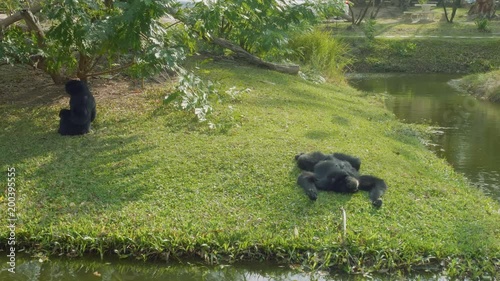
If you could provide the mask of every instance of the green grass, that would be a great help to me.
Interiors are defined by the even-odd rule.
[[[126,257],[175,259],[198,258],[210,263],[271,260],[283,263],[300,263],[306,268],[340,269],[349,272],[367,272],[375,270],[409,270],[428,265],[442,265],[447,274],[477,276],[498,274],[500,255],[500,205],[471,186],[444,161],[425,149],[417,137],[421,135],[419,127],[402,124],[383,108],[380,97],[368,96],[344,85],[312,84],[296,77],[229,63],[211,63],[203,66],[202,75],[218,82],[224,90],[233,86],[252,89],[235,100],[217,104],[214,121],[229,123],[223,133],[193,121],[193,117],[161,104],[161,90],[150,90],[141,95],[97,96],[98,114],[93,132],[82,137],[62,137],[56,134],[60,103],[47,106],[1,104],[0,166],[4,171],[9,167],[16,167],[18,225],[16,232],[18,245],[34,252],[75,255],[94,253]],[[295,153],[315,150],[344,152],[362,157],[362,172],[382,177],[389,185],[382,209],[373,209],[365,192],[349,195],[320,192],[317,202],[311,202],[296,184],[298,171],[293,160]],[[341,206],[347,212],[347,237],[342,236]],[[1,212],[6,214],[6,195],[0,200]],[[8,234],[4,228],[0,235],[3,246]],[[0,180],[6,183],[5,172]]]

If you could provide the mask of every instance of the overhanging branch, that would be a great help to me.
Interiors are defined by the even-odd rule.
[[[36,19],[32,10],[37,11],[41,10],[41,6],[39,7],[34,7],[30,9],[24,9],[12,16],[6,19],[16,16],[18,13],[21,20],[23,18],[29,30],[35,32],[37,39],[37,44],[40,49],[45,49],[45,35],[43,31],[41,26]],[[59,84],[65,82],[66,78],[62,76],[59,72],[52,70],[47,66],[45,58],[42,56],[36,56],[32,57],[37,59],[33,62],[36,67],[42,69],[51,76],[54,83]],[[11,24],[17,21],[12,22]]]
[[[260,58],[253,55],[243,49],[239,46],[225,39],[221,38],[212,38],[211,42],[224,48],[226,48],[234,52],[239,56],[245,59],[249,62],[258,66],[263,67],[280,72],[290,74],[298,74],[299,70],[300,69],[298,65],[287,65],[277,64],[265,61]]]
[[[2,20],[0,20],[0,30],[3,30],[10,25],[22,19],[23,19],[22,12],[22,11],[26,11],[26,10],[34,14],[38,13],[42,8],[43,7],[39,4],[35,4],[32,8],[23,10],[12,15]]]

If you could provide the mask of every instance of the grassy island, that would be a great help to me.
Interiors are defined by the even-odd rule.
[[[218,83],[224,91],[234,86],[239,90],[251,89],[216,103],[213,115],[215,128],[192,119],[192,115],[161,103],[168,89],[155,87],[144,92],[127,89],[128,84],[118,85],[114,81],[96,80],[91,84],[97,103],[97,119],[90,134],[78,137],[62,137],[57,134],[58,110],[68,105],[62,87],[50,86],[48,78],[30,72],[23,78],[6,75],[0,77],[3,96],[1,104],[0,165],[3,171],[15,167],[17,225],[15,234],[18,247],[36,253],[76,256],[92,253],[145,259],[200,259],[208,263],[224,263],[245,260],[300,264],[307,269],[338,269],[348,272],[392,271],[440,267],[447,275],[498,276],[500,268],[500,204],[469,185],[466,179],[425,148],[420,138],[425,137],[420,127],[403,124],[384,108],[382,98],[359,92],[345,85],[314,84],[296,77],[227,62],[205,64],[199,74]],[[293,160],[296,153],[316,151],[348,153],[362,158],[361,172],[384,178],[389,187],[381,209],[372,208],[365,191],[349,195],[320,192],[317,202],[311,202],[295,182],[299,172]],[[8,91],[23,83],[23,79],[34,84],[18,97]],[[1,193],[0,208],[4,215],[7,211],[7,193]],[[9,232],[4,227],[0,233],[1,246],[5,247]],[[344,236],[341,208],[347,213],[346,232]],[[2,66],[2,73],[16,72],[8,66]],[[4,171],[1,182],[8,182]]]

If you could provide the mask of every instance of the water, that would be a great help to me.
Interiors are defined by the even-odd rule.
[[[292,270],[288,268],[263,264],[208,266],[195,263],[178,264],[174,263],[157,263],[128,260],[107,259],[105,262],[98,259],[69,259],[63,258],[37,259],[24,256],[16,261],[15,273],[10,272],[3,254],[0,258],[2,262],[0,269],[0,281],[23,281],[27,280],[38,281],[66,280],[91,281],[97,280],[110,281],[114,280],[118,281],[125,280],[131,281],[135,280],[140,281],[146,280],[151,281],[159,280],[180,281],[224,281],[243,280],[256,281],[279,280],[291,280],[304,281],[312,279],[322,281],[334,280],[333,276],[317,273],[313,275]]]
[[[386,93],[391,97],[386,100],[386,106],[401,120],[412,123],[423,123],[432,125],[434,133],[429,147],[439,156],[444,158],[458,171],[462,173],[476,186],[492,197],[500,201],[500,104],[478,100],[453,88],[448,82],[460,77],[456,75],[442,74],[370,74],[348,76],[350,85],[360,90],[369,92]]]
[[[153,281],[158,280],[181,281],[196,281],[203,280],[207,281],[242,280],[264,281],[269,280],[310,280],[310,275],[303,273],[293,272],[285,268],[261,266],[261,269],[249,266],[207,266],[191,264],[160,264],[117,260],[105,262],[99,260],[81,259],[52,259],[48,261],[27,258],[16,262],[16,273],[7,272],[5,267],[0,268],[0,281],[18,281],[72,280],[87,281],[101,280],[105,281],[118,280],[144,280]],[[334,280],[321,275],[317,274],[317,280]]]
[[[0,251],[0,281],[93,281],[97,280],[108,281],[154,281],[158,280],[179,281],[235,281],[239,280],[252,281],[334,281],[347,280],[351,281],[372,280],[376,281],[387,280],[431,280],[448,281],[446,277],[429,272],[417,273],[402,277],[383,275],[363,275],[331,274],[326,272],[318,271],[311,273],[301,272],[293,267],[262,263],[210,266],[194,263],[195,264],[156,263],[128,260],[109,259],[105,261],[94,258],[77,259],[57,258],[48,259],[44,258],[35,258],[24,255],[20,255],[16,258],[15,273],[9,272],[8,258]]]

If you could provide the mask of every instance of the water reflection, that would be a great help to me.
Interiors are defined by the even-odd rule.
[[[364,91],[390,94],[393,98],[387,99],[386,106],[394,112],[396,116],[406,122],[431,124],[436,127],[431,142],[437,145],[429,147],[438,155],[446,159],[456,170],[465,174],[472,182],[491,196],[500,201],[500,145],[500,104],[496,104],[478,100],[453,88],[448,82],[459,77],[455,75],[443,74],[388,74],[382,75],[375,74],[371,75],[355,75],[348,77],[352,86]]]
[[[3,254],[0,257],[0,281],[68,281],[72,280],[87,281],[94,281],[98,280],[107,281],[154,281],[158,280],[179,281],[268,281],[291,281],[333,281],[346,280],[353,281],[370,279],[371,280],[437,280],[448,281],[446,277],[428,273],[400,277],[384,275],[369,275],[365,276],[341,274],[335,275],[320,272],[306,273],[284,267],[262,263],[245,264],[226,266],[206,266],[198,264],[175,264],[134,262],[129,260],[110,260],[106,262],[95,259],[61,259],[41,260],[25,256],[16,261],[15,273],[8,272],[7,260]]]

